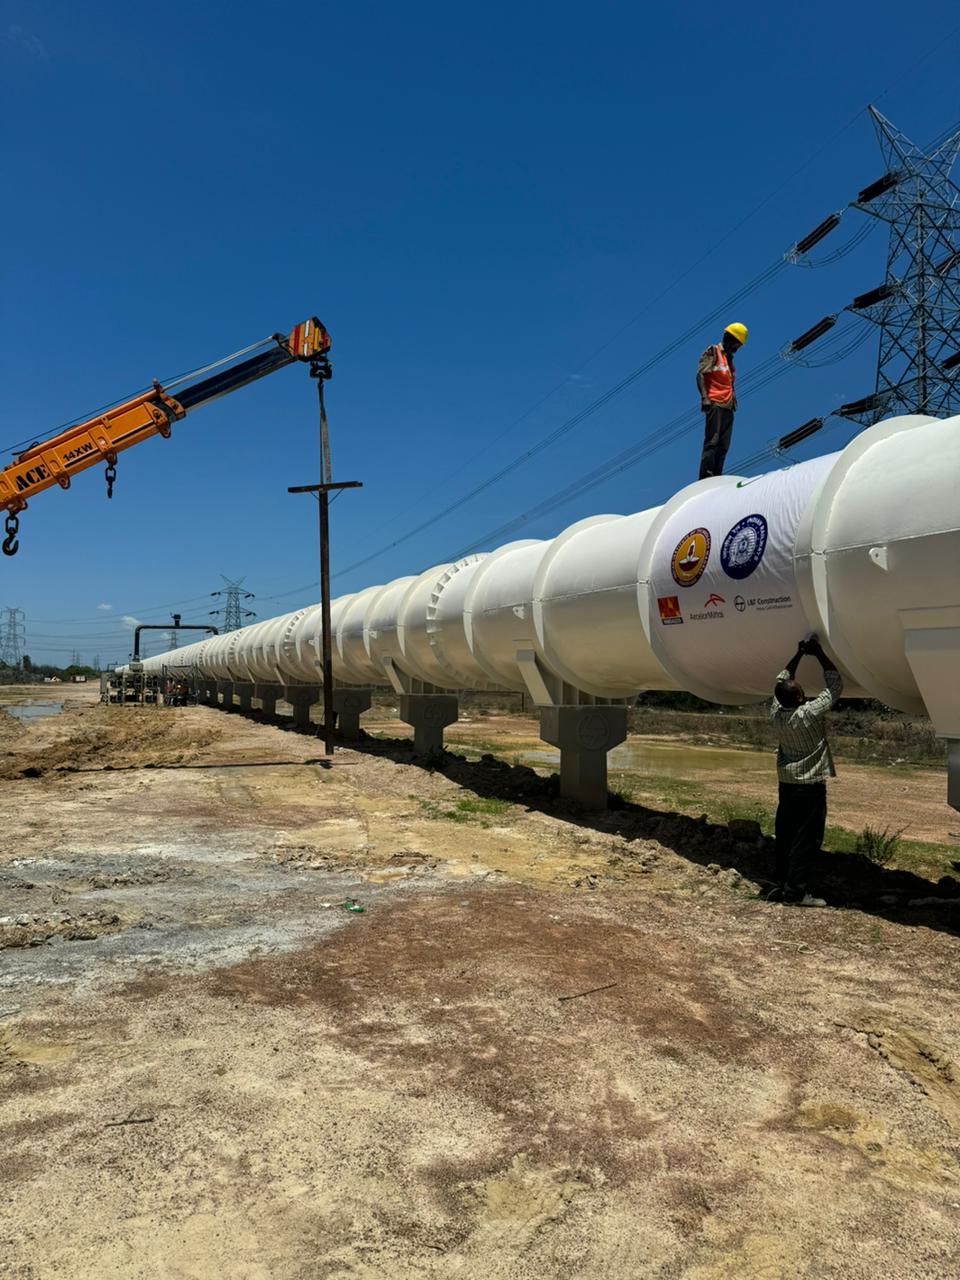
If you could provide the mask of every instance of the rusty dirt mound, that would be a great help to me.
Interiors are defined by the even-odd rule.
[[[21,736],[24,731],[21,721],[0,706],[0,742],[12,742]]]
[[[67,772],[90,769],[139,768],[184,763],[196,759],[201,750],[220,736],[220,729],[214,725],[185,723],[158,712],[143,713],[134,709],[103,705],[88,709],[83,716],[66,714],[62,717],[63,733],[53,741],[24,747],[0,755],[0,779],[40,777],[49,772]]]

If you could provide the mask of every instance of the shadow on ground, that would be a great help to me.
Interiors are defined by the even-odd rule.
[[[485,797],[502,799],[544,812],[582,827],[616,834],[627,840],[654,840],[687,861],[704,867],[713,864],[732,869],[765,888],[771,885],[774,839],[762,835],[736,836],[729,826],[677,813],[653,809],[611,793],[607,811],[587,812],[559,795],[559,775],[541,776],[528,766],[508,764],[489,754],[474,762],[448,751],[430,759],[416,756],[408,739],[385,740],[365,737],[353,748],[404,763],[419,765]],[[860,910],[894,922],[921,925],[960,936],[960,881],[946,875],[936,882],[909,871],[883,867],[856,853],[826,851],[819,883],[825,896],[833,905]],[[910,907],[911,901],[932,898],[942,901]]]
[[[514,765],[485,754],[476,762],[446,750],[433,757],[418,756],[410,739],[372,737],[362,732],[360,740],[343,741],[344,747],[438,773],[480,796],[506,800],[586,828],[618,835],[626,841],[654,840],[691,864],[731,868],[766,889],[772,886],[774,839],[763,836],[739,837],[726,825],[669,811],[656,810],[611,793],[606,811],[585,811],[559,795],[559,775],[541,776],[528,766]],[[879,866],[861,855],[827,850],[819,880],[820,889],[832,905],[869,913],[895,923],[920,925],[960,937],[960,881],[947,875],[936,882],[908,871]],[[314,725],[300,727],[281,717],[278,726],[289,731],[316,736],[323,731]],[[277,726],[279,720],[254,709],[244,713],[234,706],[233,713]],[[911,906],[918,898],[938,901]]]

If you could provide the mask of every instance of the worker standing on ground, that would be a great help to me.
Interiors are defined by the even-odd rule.
[[[771,713],[778,739],[777,764],[779,787],[779,801],[775,824],[777,886],[769,896],[773,900],[805,906],[822,907],[827,903],[810,892],[812,880],[825,829],[827,808],[826,779],[836,774],[825,732],[825,716],[842,694],[842,678],[815,636],[799,645],[796,653],[777,678]],[[795,675],[804,654],[815,656],[822,666],[826,688],[816,697],[808,700]]]
[[[708,347],[701,356],[697,373],[697,385],[705,418],[704,441],[700,464],[699,479],[723,474],[724,461],[731,441],[734,417],[736,409],[734,354],[747,341],[748,329],[741,323],[732,323],[725,328],[721,343]]]

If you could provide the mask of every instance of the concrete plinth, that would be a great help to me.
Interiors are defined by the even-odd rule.
[[[356,689],[342,688],[333,690],[333,709],[337,717],[336,722],[339,736],[348,739],[358,739],[360,734],[360,716],[371,707],[372,691],[368,689]]]
[[[948,739],[949,752],[948,757],[948,804],[960,812],[960,739]]]
[[[217,689],[218,697],[223,710],[230,711],[233,707],[234,682],[217,681]]]
[[[199,686],[198,693],[199,701],[205,704],[215,705],[217,701],[217,686],[215,681],[204,680]]]
[[[458,698],[454,695],[428,694],[403,694],[400,698],[399,718],[414,728],[414,747],[418,754],[427,755],[439,753],[443,748],[443,732],[445,727],[456,722],[458,718]]]
[[[253,685],[244,683],[236,685],[236,690],[238,697],[239,709],[244,712],[252,711],[252,702],[254,691]]]
[[[267,716],[276,716],[276,706],[282,692],[281,687],[274,685],[254,685],[254,697],[260,700],[262,712]]]
[[[284,700],[290,703],[293,709],[292,719],[294,724],[301,727],[310,726],[310,711],[312,707],[319,699],[321,690],[315,686],[286,686],[283,693]]]
[[[627,732],[627,707],[620,705],[542,707],[540,711],[540,736],[546,742],[559,748],[561,758],[560,781],[561,794],[587,808],[606,809],[608,795],[607,772],[607,752],[625,740]]]

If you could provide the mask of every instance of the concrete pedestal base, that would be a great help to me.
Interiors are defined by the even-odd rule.
[[[280,687],[275,685],[254,685],[254,698],[260,699],[262,712],[267,716],[276,716],[276,706],[282,691]]]
[[[459,712],[458,699],[455,695],[429,694],[403,694],[400,698],[399,718],[414,728],[414,746],[417,753],[423,755],[437,754],[443,750],[443,732],[445,727],[457,721]]]
[[[244,712],[249,712],[252,708],[252,702],[254,690],[253,685],[244,683],[236,685],[236,690],[238,697],[239,709]]]
[[[346,739],[357,739],[360,735],[360,716],[371,707],[372,691],[368,689],[358,689],[342,688],[333,690],[333,708],[337,718],[336,723],[339,736]]]
[[[559,748],[561,757],[560,784],[561,794],[587,808],[606,809],[608,796],[607,771],[607,752],[625,740],[627,732],[627,707],[619,705],[541,707],[540,712],[540,736],[546,742]]]
[[[197,691],[198,703],[205,705],[212,705],[216,703],[217,697],[217,687],[215,682],[204,680],[198,684]]]
[[[293,709],[292,719],[294,724],[301,727],[305,727],[311,724],[310,713],[312,706],[320,699],[320,688],[313,686],[286,686],[283,693],[284,700],[290,703]]]
[[[954,739],[948,739],[949,754],[948,759],[948,804],[960,812],[960,740]]]
[[[228,711],[232,710],[233,706],[234,682],[217,681],[217,691],[220,704],[224,710]]]

